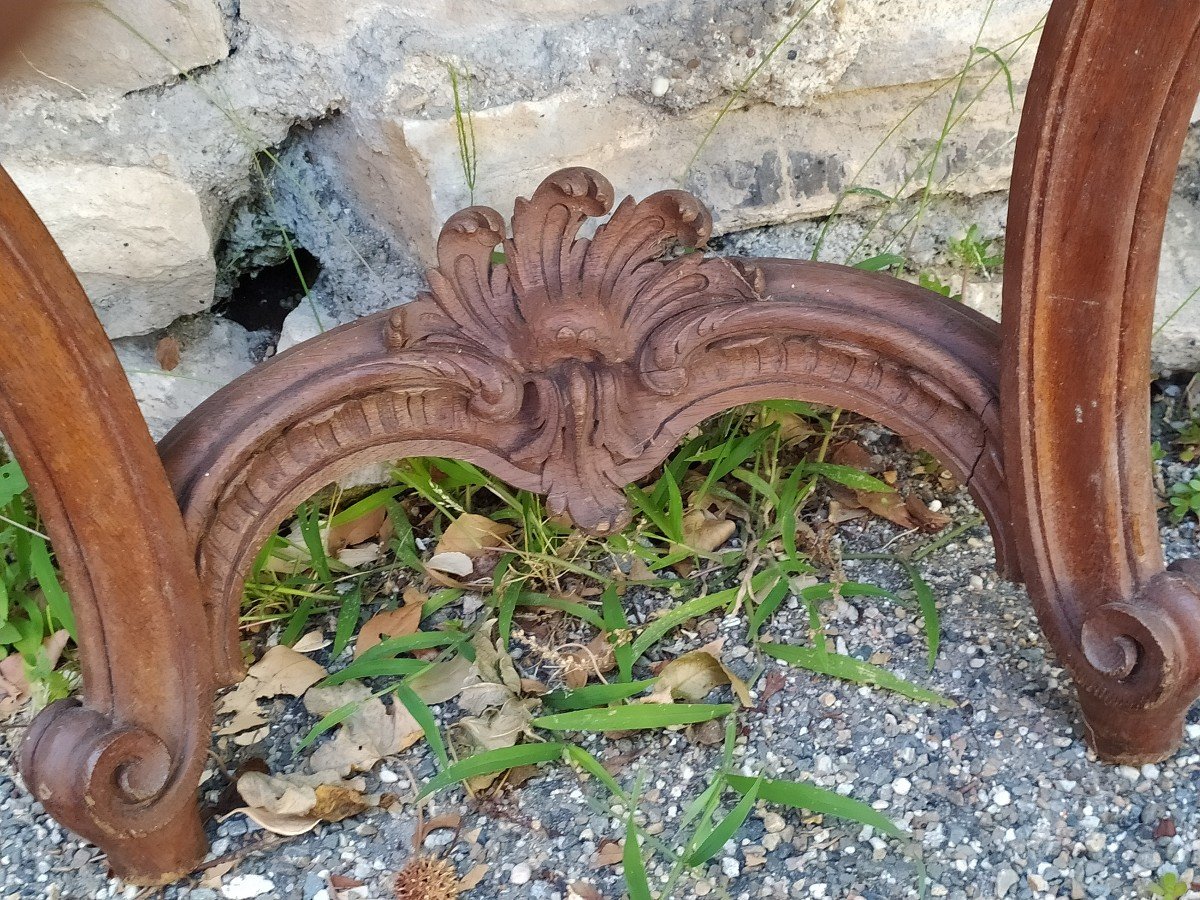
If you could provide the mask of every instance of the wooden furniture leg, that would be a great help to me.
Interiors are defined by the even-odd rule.
[[[213,683],[198,584],[181,518],[149,434],[120,365],[84,293],[48,233],[7,175],[0,169],[0,314],[6,346],[0,357],[0,427],[27,476],[45,526],[53,542],[76,617],[84,699],[61,701],[42,710],[24,738],[19,766],[29,788],[59,822],[105,850],[115,874],[139,883],[165,883],[194,868],[206,850],[195,795],[209,740]]]
[[[1150,342],[1158,263],[1166,213],[1185,134],[1200,85],[1200,5],[1193,0],[1059,0],[1053,6],[1026,101],[1011,194],[1005,277],[1002,400],[1005,455],[1023,572],[1044,629],[1077,681],[1090,741],[1103,759],[1137,763],[1167,757],[1181,740],[1183,716],[1200,691],[1200,563],[1184,563],[1164,572],[1151,477],[1149,422]]]

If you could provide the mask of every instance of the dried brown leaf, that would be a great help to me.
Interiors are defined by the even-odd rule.
[[[879,471],[880,466],[875,456],[868,451],[856,441],[846,441],[835,445],[830,454],[830,461],[835,464],[851,467],[872,474]]]
[[[326,550],[330,553],[336,554],[344,548],[358,545],[377,537],[384,523],[387,513],[386,507],[379,507],[352,519],[338,524],[328,529],[325,535]]]
[[[622,846],[619,842],[609,839],[604,839],[597,851],[593,856],[590,863],[592,868],[600,868],[622,864],[624,852]]]
[[[360,629],[355,644],[354,653],[355,659],[384,640],[414,634],[418,629],[422,615],[423,605],[427,598],[423,593],[410,586],[404,591],[404,604],[395,609],[380,612],[367,621]]]
[[[912,493],[906,500],[906,509],[922,529],[936,532],[952,522],[951,517],[939,511],[934,511],[929,508],[920,497]]]
[[[423,730],[402,705],[398,703],[387,706],[359,681],[349,681],[345,684],[311,688],[304,696],[305,707],[315,716],[322,717],[349,703],[356,703],[354,711],[341,723],[332,739],[320,745],[313,753],[310,764],[315,769],[328,769],[337,771],[368,770],[381,759],[405,750],[423,737]]]
[[[278,645],[269,649],[257,663],[250,668],[245,679],[232,691],[225,694],[220,700],[216,711],[218,715],[233,714],[234,718],[219,729],[218,734],[226,735],[244,732],[264,725],[266,721],[258,707],[258,700],[280,695],[299,696],[328,674],[322,666],[290,647]]]
[[[178,367],[181,359],[181,344],[174,336],[165,336],[157,342],[155,350],[155,359],[162,370],[168,372],[172,371]]]
[[[896,492],[880,492],[854,491],[857,503],[875,515],[892,522],[905,530],[910,530],[918,527],[918,523],[906,507],[904,499]]]
[[[458,881],[458,889],[463,892],[472,890],[480,884],[486,876],[489,869],[488,863],[479,863],[470,870]]]
[[[659,672],[654,689],[644,702],[653,703],[671,703],[678,699],[693,702],[701,701],[716,688],[727,684],[731,686],[740,703],[746,707],[752,706],[748,689],[744,681],[728,669],[710,649],[700,649],[686,654],[668,662]]]
[[[472,671],[473,663],[464,656],[460,655],[436,664],[410,680],[409,685],[416,694],[428,705],[435,705],[449,701],[461,693]]]

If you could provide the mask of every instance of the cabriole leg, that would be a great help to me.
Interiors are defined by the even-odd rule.
[[[1022,568],[1044,629],[1078,682],[1089,738],[1102,758],[1125,762],[1145,762],[1170,755],[1181,739],[1182,720],[1200,685],[1200,607],[1196,583],[1184,572],[1164,573],[1151,478],[1149,432],[1150,341],[1158,264],[1166,212],[1183,141],[1200,84],[1200,6],[1192,0],[1057,0],[1050,15],[1026,102],[1013,179],[1006,264],[1001,402],[1007,471]]]
[[[48,233],[7,175],[0,169],[0,322],[4,322],[6,349],[0,356],[0,426],[27,476],[59,560],[75,613],[83,675],[83,700],[54,703],[39,715],[23,741],[20,769],[30,789],[58,821],[105,850],[116,875],[146,884],[170,881],[195,867],[206,850],[195,797],[209,737],[213,680],[198,583],[182,521],[153,444],[118,361],[84,293]]]

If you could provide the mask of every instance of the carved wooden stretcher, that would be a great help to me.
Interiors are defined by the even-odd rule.
[[[10,180],[0,174],[0,309],[7,347],[0,357],[0,426],[28,475],[61,561],[78,620],[85,697],[43,710],[25,738],[20,767],[30,788],[59,821],[106,850],[115,872],[136,882],[164,882],[193,868],[205,850],[195,791],[208,743],[213,690],[243,672],[235,627],[243,582],[257,548],[297,503],[332,480],[369,462],[413,455],[449,455],[477,462],[517,486],[544,493],[581,527],[603,534],[626,520],[622,486],[652,470],[694,423],[734,405],[765,398],[803,398],[853,409],[928,447],[969,487],[992,527],[1002,572],[1027,584],[1045,633],[1076,680],[1089,741],[1103,760],[1137,763],[1167,757],[1180,743],[1183,717],[1200,690],[1200,563],[1163,567],[1152,491],[1148,431],[1149,337],[1162,232],[1177,161],[1200,84],[1200,5],[1191,0],[1058,0],[1053,7],[1026,102],[1012,187],[1002,327],[958,304],[890,277],[808,262],[663,255],[671,246],[702,247],[712,222],[697,199],[675,190],[621,205],[590,242],[576,239],[580,224],[613,208],[613,187],[584,168],[556,173],[516,207],[511,228],[491,209],[471,208],[454,216],[441,234],[431,294],[397,310],[353,323],[278,356],[220,392],[177,427],[155,451],[116,358],[66,262]],[[507,263],[492,264],[492,250],[502,244]]]

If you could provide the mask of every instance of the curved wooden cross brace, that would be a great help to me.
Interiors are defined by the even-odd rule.
[[[212,398],[164,439],[160,448],[196,551],[220,678],[232,682],[243,671],[235,628],[245,580],[260,546],[297,504],[334,479],[371,463],[415,455],[453,456],[477,463],[514,485],[547,495],[550,509],[596,535],[611,532],[629,520],[624,486],[651,472],[697,422],[735,405],[771,398],[801,398],[847,407],[876,419],[937,454],[973,492],[995,527],[1003,560],[1015,559],[1005,540],[1009,518],[999,439],[996,324],[971,310],[895,279],[840,267],[783,260],[735,260],[669,252],[702,246],[712,230],[708,212],[693,196],[665,191],[637,203],[627,198],[589,240],[576,236],[584,221],[611,211],[614,190],[601,174],[570,168],[549,177],[528,200],[517,200],[510,238],[498,212],[477,206],[453,216],[441,234],[431,293],[397,310],[357,321],[280,355]],[[497,246],[504,248],[504,263],[492,262]]]
[[[988,517],[1005,574],[1026,577],[1046,633],[1077,679],[1091,741],[1105,759],[1135,762],[1161,758],[1179,744],[1183,716],[1200,686],[1200,565],[1184,564],[1165,572],[1155,524],[1147,446],[1150,317],[1166,203],[1199,80],[1200,5],[1191,0],[1055,0],[1029,91],[1012,193],[1003,339],[996,324],[939,296],[881,275],[796,261],[715,259],[672,249],[702,247],[712,223],[696,199],[675,191],[621,204],[590,241],[577,236],[586,219],[609,212],[614,192],[604,177],[585,169],[565,169],[516,206],[511,236],[497,212],[477,207],[454,216],[443,233],[431,294],[396,310],[353,323],[281,355],[223,390],[178,426],[160,447],[183,521],[115,358],[67,265],[9,180],[0,175],[0,318],[24,352],[0,354],[0,426],[29,475],[76,606],[86,699],[44,710],[25,739],[21,772],[57,819],[107,850],[116,873],[143,883],[167,880],[197,863],[204,848],[194,791],[207,743],[213,677],[230,683],[242,670],[235,625],[244,577],[259,546],[296,504],[331,481],[372,461],[443,454],[474,461],[519,487],[548,494],[551,506],[595,533],[611,532],[628,517],[621,488],[654,468],[692,425],[731,406],[767,398],[801,398],[855,409],[933,451],[968,486]]]

